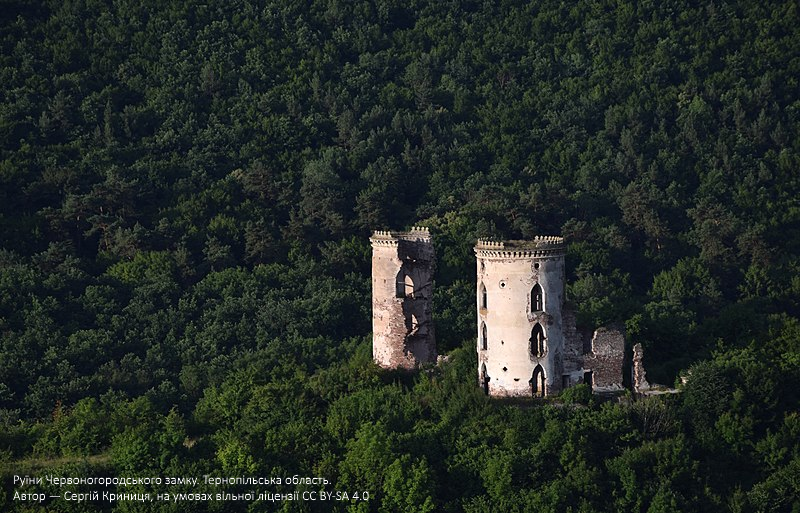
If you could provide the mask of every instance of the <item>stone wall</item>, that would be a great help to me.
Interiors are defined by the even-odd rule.
[[[591,352],[584,356],[584,367],[586,372],[591,371],[592,387],[594,392],[611,392],[623,390],[623,373],[625,342],[624,330],[616,327],[612,328],[601,327],[596,330],[591,340]]]

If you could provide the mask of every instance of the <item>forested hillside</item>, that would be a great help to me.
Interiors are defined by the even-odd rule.
[[[516,2],[363,0],[166,2],[133,0],[1,0],[0,9],[0,453],[2,511],[463,511],[800,512],[800,14],[797,2]],[[630,343],[643,343],[649,378],[668,385],[689,374],[681,394],[626,404],[599,403],[578,386],[557,405],[490,402],[475,385],[474,241],[479,237],[516,238],[560,234],[567,242],[568,295],[585,327],[624,322]],[[384,374],[371,364],[369,235],[372,229],[400,229],[415,224],[429,226],[438,249],[434,307],[439,353],[451,355],[448,365],[413,375]],[[50,500],[45,506],[14,500],[14,474],[44,475],[324,477],[338,490],[369,492],[370,501],[157,503]],[[117,490],[159,492],[146,486]]]

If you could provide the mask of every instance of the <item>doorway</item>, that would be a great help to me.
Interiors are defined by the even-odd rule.
[[[590,389],[590,391],[593,387],[593,375],[592,371],[586,371],[584,374],[584,380],[583,378],[584,383],[588,385]]]
[[[541,365],[537,365],[533,372],[532,379],[531,378],[532,395],[535,397],[544,397],[546,393],[546,379],[544,371]]]

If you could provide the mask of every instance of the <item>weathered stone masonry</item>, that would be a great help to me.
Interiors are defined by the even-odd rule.
[[[584,355],[584,381],[586,381],[586,372],[591,372],[591,385],[594,392],[614,392],[623,390],[622,380],[625,344],[624,332],[620,328],[602,327],[595,330],[591,339],[590,352]]]
[[[432,283],[435,264],[435,255],[429,231],[425,228],[415,227],[407,232],[375,231],[370,239],[373,248],[372,267],[373,315],[373,357],[376,363],[385,368],[401,368],[412,369],[424,363],[436,362],[435,338],[431,315]]]
[[[641,343],[638,343],[633,346],[632,371],[632,387],[635,393],[644,393],[651,389],[651,384],[647,381],[645,369],[643,363],[644,353]]]

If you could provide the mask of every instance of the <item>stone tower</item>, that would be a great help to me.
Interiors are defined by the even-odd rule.
[[[529,241],[512,241],[498,242],[479,240],[475,248],[477,263],[478,372],[479,382],[490,396],[542,396],[561,391],[564,368],[564,335],[562,329],[562,312],[565,300],[565,246],[561,237],[546,236]]]
[[[436,361],[435,339],[431,315],[432,286],[435,256],[430,234],[427,228],[414,227],[409,232],[375,231],[370,239],[373,250],[372,262],[373,320],[373,358],[378,365],[385,368],[414,368],[422,364]]]

